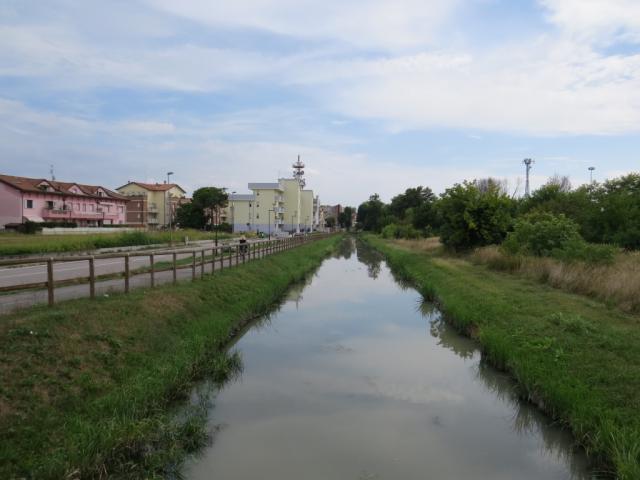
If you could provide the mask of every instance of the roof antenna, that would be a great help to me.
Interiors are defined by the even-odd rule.
[[[54,166],[52,163],[50,166],[50,172],[51,180],[54,181],[55,181]]]

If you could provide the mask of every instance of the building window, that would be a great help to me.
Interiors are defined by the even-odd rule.
[[[86,212],[86,209],[87,205],[85,204],[83,204],[82,207],[83,212]]]
[[[54,202],[52,201],[46,201],[46,208],[51,210],[54,209]]]
[[[33,200],[29,199],[27,200],[26,201],[26,208],[30,209],[33,208]]]
[[[260,213],[256,214],[256,219],[259,219],[259,214]]]

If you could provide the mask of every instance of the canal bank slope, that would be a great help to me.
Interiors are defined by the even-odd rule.
[[[567,293],[524,279],[491,271],[458,258],[448,257],[434,251],[407,248],[366,234],[363,239],[370,245],[384,253],[390,266],[400,275],[414,283],[424,296],[439,303],[449,321],[468,334],[478,339],[488,360],[495,365],[511,373],[518,383],[522,394],[572,430],[578,442],[607,470],[613,469],[618,478],[628,480],[640,478],[640,319],[581,296]]]
[[[341,237],[331,237],[218,273],[199,281],[98,299],[70,301],[51,308],[34,308],[0,318],[0,366],[2,382],[0,389],[0,478],[147,478],[164,475],[167,467],[180,462],[183,455],[206,441],[204,426],[187,418],[177,418],[170,408],[188,393],[194,381],[207,376],[222,380],[239,366],[237,359],[226,355],[221,348],[241,325],[272,308],[292,284],[310,274],[335,247]]]

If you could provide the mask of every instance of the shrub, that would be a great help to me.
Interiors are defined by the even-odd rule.
[[[17,230],[21,233],[30,234],[34,234],[42,230],[42,225],[39,223],[28,220],[27,221],[22,224],[23,225],[18,226]]]
[[[567,261],[574,261],[578,260],[592,263],[612,261],[616,250],[610,246],[589,244],[580,236],[578,224],[562,214],[556,215],[546,212],[537,212],[523,216],[517,221],[513,232],[509,233],[502,246],[504,251],[511,254],[525,254],[539,256],[552,257]]]
[[[403,238],[404,239],[416,239],[421,237],[421,233],[412,226],[403,224],[395,224],[393,223],[386,226],[382,229],[382,237],[388,239],[392,238],[397,239]]]
[[[583,239],[579,233],[579,228],[577,224],[563,215],[556,215],[546,212],[530,213],[522,217],[515,224],[514,231],[509,233],[502,247],[510,253],[524,253],[539,256],[551,256],[554,250],[563,249],[570,243],[575,244]]]

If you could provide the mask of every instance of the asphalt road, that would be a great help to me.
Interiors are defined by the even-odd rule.
[[[0,268],[0,287],[4,287],[33,284],[47,281],[47,266],[42,264]],[[47,289],[39,289],[0,294],[0,313],[6,313],[22,307],[48,302]],[[54,281],[81,279],[89,277],[89,262],[85,260],[54,263]],[[150,266],[150,260],[148,256],[130,257],[130,270],[132,274],[130,281],[130,288],[150,286],[151,282],[151,277],[149,273],[145,273],[134,275],[134,270]],[[106,259],[96,259],[94,263],[96,276],[111,274],[122,274],[125,270],[125,263],[124,258],[108,258]],[[77,285],[60,286],[55,288],[55,301],[86,297],[89,296],[89,284],[79,284]],[[107,295],[113,292],[124,291],[124,278],[119,278],[96,281],[96,296]],[[173,281],[173,271],[155,272],[155,284],[169,283]],[[190,280],[193,276],[191,265],[183,265],[177,272],[177,280]],[[154,253],[154,262],[172,262],[172,254],[162,254]],[[236,265],[235,256],[225,260],[224,268]],[[213,269],[209,258],[204,267],[204,273],[211,273]],[[180,253],[176,256],[178,260],[192,257],[192,253]],[[199,264],[195,270],[198,278],[202,273],[202,268]],[[219,261],[215,261],[215,272],[220,268]],[[208,250],[204,255],[210,255],[212,251]],[[200,262],[200,254],[195,258]],[[244,261],[250,261],[247,256]]]

